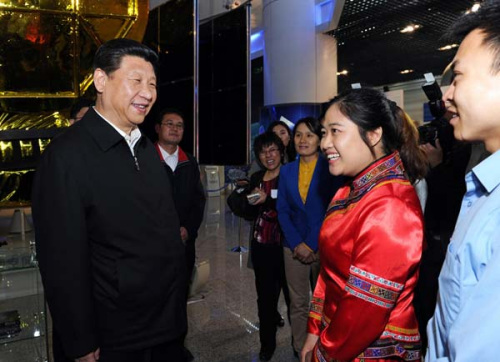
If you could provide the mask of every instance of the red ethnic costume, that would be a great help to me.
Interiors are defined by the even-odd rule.
[[[397,151],[376,161],[355,177],[351,184],[346,185],[337,192],[328,209],[319,237],[321,270],[312,301],[307,331],[320,337],[313,351],[312,361],[420,361],[420,338],[412,301],[418,277],[418,268],[421,257],[423,238],[423,225],[421,208],[416,193],[404,173],[404,167]]]

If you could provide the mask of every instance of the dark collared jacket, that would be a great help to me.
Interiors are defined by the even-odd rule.
[[[198,230],[202,222],[206,200],[205,193],[201,181],[198,163],[193,156],[178,147],[178,163],[174,172],[164,161],[163,163],[172,184],[174,201],[181,226],[185,227],[188,232],[189,241],[194,241],[198,234]],[[163,160],[158,143],[155,144],[156,148],[160,158]]]
[[[184,247],[180,238],[179,224],[172,197],[170,184],[152,143],[143,136],[135,146],[136,163],[124,138],[91,108],[84,118],[52,141],[42,156],[35,177],[32,200],[37,255],[48,304],[65,351],[69,357],[80,357],[99,347],[120,350],[133,350],[145,348],[176,339],[186,331],[185,292],[186,288]]]

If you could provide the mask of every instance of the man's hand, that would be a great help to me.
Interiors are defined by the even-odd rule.
[[[443,162],[443,151],[438,138],[435,142],[435,148],[432,144],[428,143],[422,145],[419,147],[423,150],[427,157],[430,167],[433,168],[437,166]]]
[[[315,254],[308,248],[304,242],[301,242],[294,250],[293,256],[300,261],[305,264],[310,264],[316,260]]]
[[[305,342],[302,350],[300,354],[300,362],[308,362],[312,361],[312,356],[313,350],[319,338],[319,336],[309,333],[308,332],[307,338]]]
[[[189,236],[188,233],[187,229],[186,228],[181,226],[180,229],[180,233],[182,241],[185,242],[187,241]]]
[[[95,362],[99,360],[100,351],[99,347],[98,349],[86,355],[79,358],[75,359],[75,362]]]

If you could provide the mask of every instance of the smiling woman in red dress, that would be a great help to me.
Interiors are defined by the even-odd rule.
[[[337,192],[328,209],[319,237],[321,270],[312,301],[308,325],[308,337],[301,354],[301,361],[420,361],[420,337],[412,303],[414,290],[417,280],[423,240],[423,224],[420,203],[410,181],[424,177],[427,162],[418,148],[416,129],[401,117],[400,109],[381,92],[370,89],[356,89],[340,95],[331,102],[322,121],[323,131],[321,147],[328,160],[330,174],[350,176],[352,180]]]

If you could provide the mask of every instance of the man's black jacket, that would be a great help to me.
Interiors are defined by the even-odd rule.
[[[136,162],[125,139],[91,108],[82,120],[52,141],[42,156],[36,172],[32,201],[37,255],[48,304],[65,352],[70,357],[84,356],[98,347],[119,350],[133,350],[145,348],[179,338],[186,330],[185,292],[186,288],[184,247],[180,239],[179,224],[168,179],[151,142],[142,136],[135,148]]]
[[[180,226],[185,227],[188,232],[189,240],[194,241],[198,235],[198,231],[203,219],[204,210],[206,199],[204,190],[201,182],[199,168],[197,161],[193,156],[178,147],[178,163],[174,172],[166,163],[163,163],[171,182],[173,190],[173,197],[180,223]],[[155,145],[161,158],[161,155],[158,144]]]

